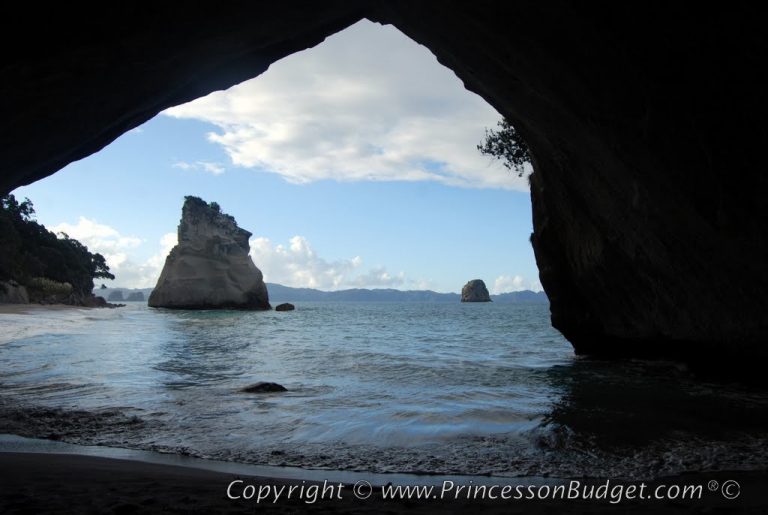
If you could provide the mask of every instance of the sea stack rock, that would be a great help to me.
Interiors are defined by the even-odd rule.
[[[182,217],[178,229],[178,244],[170,251],[156,286],[149,297],[148,306],[181,309],[246,309],[261,310],[270,309],[267,289],[261,272],[254,264],[249,255],[249,239],[251,233],[239,227],[232,216],[222,213],[217,203],[213,202],[209,204],[197,197],[186,196],[182,211]]]
[[[462,289],[461,298],[461,302],[491,302],[489,292],[483,280],[476,279],[468,282]]]

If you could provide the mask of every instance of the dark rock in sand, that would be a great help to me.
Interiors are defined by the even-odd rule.
[[[109,303],[103,297],[99,296],[92,296],[87,299],[85,305],[88,307],[108,307]]]
[[[483,280],[476,279],[468,282],[462,289],[461,302],[491,302],[489,292]]]
[[[290,311],[295,310],[295,306],[293,304],[289,303],[284,303],[277,306],[276,306],[275,310],[278,311]]]
[[[91,296],[86,296],[73,305],[81,305],[85,307],[106,308],[112,308],[125,307],[125,304],[116,303],[118,304],[107,302],[102,296],[89,295]]]
[[[263,393],[280,392],[284,392],[289,391],[284,387],[278,383],[270,382],[259,382],[252,385],[246,387],[240,390],[241,392],[248,393]]]

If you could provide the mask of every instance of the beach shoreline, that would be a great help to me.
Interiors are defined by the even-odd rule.
[[[438,467],[418,469],[401,464],[416,463],[397,447],[379,459],[386,467],[377,466],[376,460],[365,461],[376,447],[357,447],[340,436],[309,458],[300,462],[287,460],[284,455],[294,450],[303,455],[313,451],[303,438],[289,444],[265,445],[265,424],[291,412],[305,417],[310,401],[328,390],[301,390],[308,362],[296,362],[292,380],[281,366],[279,378],[295,389],[296,397],[248,397],[237,392],[240,384],[250,382],[254,370],[265,371],[262,363],[246,361],[263,347],[253,346],[249,337],[237,343],[240,334],[250,334],[248,327],[266,327],[263,314],[248,319],[239,313],[227,316],[194,313],[192,318],[168,317],[195,336],[176,339],[177,333],[159,333],[157,347],[143,347],[144,340],[130,336],[152,334],[166,319],[137,304],[119,312],[74,306],[29,304],[9,306],[14,312],[0,317],[6,331],[0,338],[17,342],[4,349],[4,359],[26,375],[3,377],[7,406],[4,432],[38,437],[35,450],[0,440],[0,513],[237,513],[248,512],[299,513],[309,510],[327,513],[457,513],[481,511],[485,513],[578,512],[602,513],[763,512],[768,504],[768,473],[764,470],[747,472],[738,470],[765,464],[761,454],[751,462],[737,445],[751,444],[736,438],[729,453],[707,454],[715,438],[701,440],[675,454],[660,446],[641,455],[622,448],[607,459],[587,461],[580,468],[558,469],[556,461],[574,456],[579,465],[583,450],[565,440],[543,450],[535,468],[516,467],[513,461],[526,458],[502,438],[469,447],[448,448],[440,457],[455,460]],[[695,419],[696,424],[718,423],[729,416],[742,423],[735,425],[743,434],[762,433],[760,422],[761,404],[735,405],[730,397],[683,397],[694,402],[682,421],[668,406],[681,406],[681,399],[670,395],[666,382],[652,382],[669,368],[641,367],[632,371],[643,383],[615,381],[606,384],[628,385],[629,397],[615,398],[602,395],[603,385],[593,389],[594,371],[605,374],[605,369],[588,362],[560,360],[557,348],[530,367],[543,366],[553,369],[547,381],[570,385],[564,401],[543,410],[587,435],[594,431],[603,439],[633,436],[637,430],[647,439],[675,428],[690,429],[689,413],[711,409],[716,417]],[[640,483],[606,476],[611,473],[628,477],[649,477],[648,485],[697,485],[703,488],[701,499],[625,500],[613,504],[610,499],[489,499],[466,497],[467,487],[496,483],[543,488],[573,481],[596,485],[610,481],[612,487]],[[220,422],[228,413],[207,397],[190,395],[211,390],[195,378],[195,388],[168,388],[167,366],[162,375],[145,377],[160,363],[183,365],[172,379],[185,379],[184,371],[191,369],[216,373],[221,369],[206,369],[209,360],[224,359],[228,370],[242,370],[243,378],[223,384],[216,403],[228,402],[232,414],[253,413],[261,402],[275,402],[264,417],[250,419],[243,423]],[[274,502],[227,498],[227,487],[237,480],[236,489],[270,487],[298,488],[327,481],[333,485],[343,484],[336,497],[307,502],[306,498],[279,499]],[[368,474],[365,470],[484,470],[466,465],[484,464],[484,447],[500,454],[498,470],[522,470],[520,477],[428,475],[408,478],[403,474]],[[459,495],[433,499],[384,499],[379,487],[389,482],[396,486],[435,485],[447,480],[465,488]],[[285,346],[285,333],[262,331],[261,338],[278,342],[273,348],[281,365],[297,354],[309,356],[328,353],[329,346],[303,347],[301,338]],[[81,403],[84,379],[96,373],[131,381],[130,388],[109,390],[113,383],[96,381],[91,396],[113,393],[118,402]],[[169,423],[151,414],[162,409],[184,416],[215,413],[216,423],[199,429],[206,418],[194,418],[190,424]],[[622,462],[649,464],[651,459],[674,466],[666,475],[631,475],[635,470],[660,470],[653,467],[620,466]],[[604,419],[587,419],[581,414],[594,412],[595,405],[621,416],[612,419],[626,425],[607,424]],[[185,445],[209,441],[210,434],[232,435],[240,431],[243,438],[210,446]],[[369,499],[356,499],[352,485],[365,480],[374,488]],[[144,402],[158,391],[166,392],[175,401],[156,405]],[[722,497],[723,485],[738,482],[739,497],[731,500]],[[322,387],[333,386],[338,374],[323,367]],[[370,373],[357,384],[372,395],[384,390],[378,386],[370,390]],[[196,329],[213,325],[222,331],[204,339]],[[370,427],[384,427],[391,419],[387,410]],[[704,470],[711,466],[722,471],[675,474],[674,470]],[[450,387],[428,384],[427,392],[445,393]],[[327,318],[324,311],[306,309],[301,315]],[[505,368],[502,380],[492,394],[512,381]],[[237,453],[239,444],[246,449],[267,449],[260,453]],[[370,353],[361,353],[357,362],[370,365]],[[637,402],[638,393],[650,393],[650,401]],[[234,317],[243,329],[229,333]],[[404,354],[410,363],[418,363],[418,354]],[[518,398],[514,389],[503,394],[503,399]],[[454,398],[441,407],[450,415]],[[321,468],[280,467],[279,463]],[[331,313],[342,315],[350,309],[346,306]],[[365,414],[372,404],[351,413]],[[340,340],[339,349],[349,349],[346,340]],[[49,392],[53,399],[36,400]],[[654,389],[644,389],[648,377]],[[700,435],[705,425],[693,425]],[[278,327],[285,328],[288,319],[282,319]],[[296,318],[294,324],[312,325]],[[66,440],[89,445],[64,444]],[[324,418],[326,426],[336,420]],[[122,450],[108,445],[132,447]],[[269,463],[263,467],[246,463]],[[416,458],[430,456],[427,450]],[[461,420],[472,421],[461,412]],[[395,389],[395,383],[381,383]]]
[[[41,312],[60,311],[79,309],[91,310],[96,308],[92,307],[62,304],[41,304],[37,303],[21,304],[0,303],[0,314],[25,315],[30,315]]]
[[[369,497],[359,500],[353,484],[334,481],[316,481],[253,476],[141,461],[69,454],[34,452],[0,452],[0,510],[4,513],[56,513],[69,512],[92,513],[241,513],[245,512],[294,513],[306,511],[320,511],[324,513],[405,513],[460,512],[480,510],[484,513],[556,513],[562,511],[600,513],[610,512],[644,513],[650,510],[663,513],[726,511],[744,513],[759,513],[765,508],[767,471],[688,474],[649,481],[648,492],[658,485],[703,485],[701,500],[623,500],[615,504],[608,500],[551,500],[505,500],[467,499],[462,495],[428,499],[384,499],[379,486],[375,484]],[[719,492],[709,490],[714,481],[723,485],[729,481],[737,483],[739,495],[734,499],[727,499]],[[272,494],[258,503],[256,498],[242,499],[250,486],[255,494],[262,489]],[[603,480],[580,480],[584,483],[604,484]],[[289,499],[286,493],[292,486],[293,494]],[[275,501],[275,493],[280,491],[282,495]],[[369,491],[364,488],[361,497]]]

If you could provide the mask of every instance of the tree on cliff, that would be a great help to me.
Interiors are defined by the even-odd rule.
[[[90,295],[93,285],[93,279],[100,278],[114,279],[104,258],[101,254],[89,252],[86,246],[65,234],[58,236],[33,219],[34,211],[32,202],[27,199],[20,203],[10,194],[0,198],[0,280],[11,279],[27,285],[32,279],[41,278],[72,285],[72,291],[78,295]]]
[[[485,129],[485,139],[481,144],[477,145],[477,149],[483,154],[499,159],[506,168],[517,173],[519,177],[523,176],[525,164],[531,162],[528,146],[517,131],[505,117],[496,124],[501,128],[497,131],[490,129]]]

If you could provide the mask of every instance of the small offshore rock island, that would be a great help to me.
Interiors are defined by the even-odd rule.
[[[492,302],[487,288],[483,280],[479,279],[473,279],[466,283],[462,289],[461,296],[461,302]]]
[[[214,202],[208,203],[198,197],[186,195],[178,231],[178,243],[169,253],[155,288],[148,299],[149,307],[179,309],[226,309],[267,310],[271,308],[262,272],[256,267],[249,255],[250,248],[249,241],[251,233],[239,227],[233,217],[222,212],[218,204]]]

